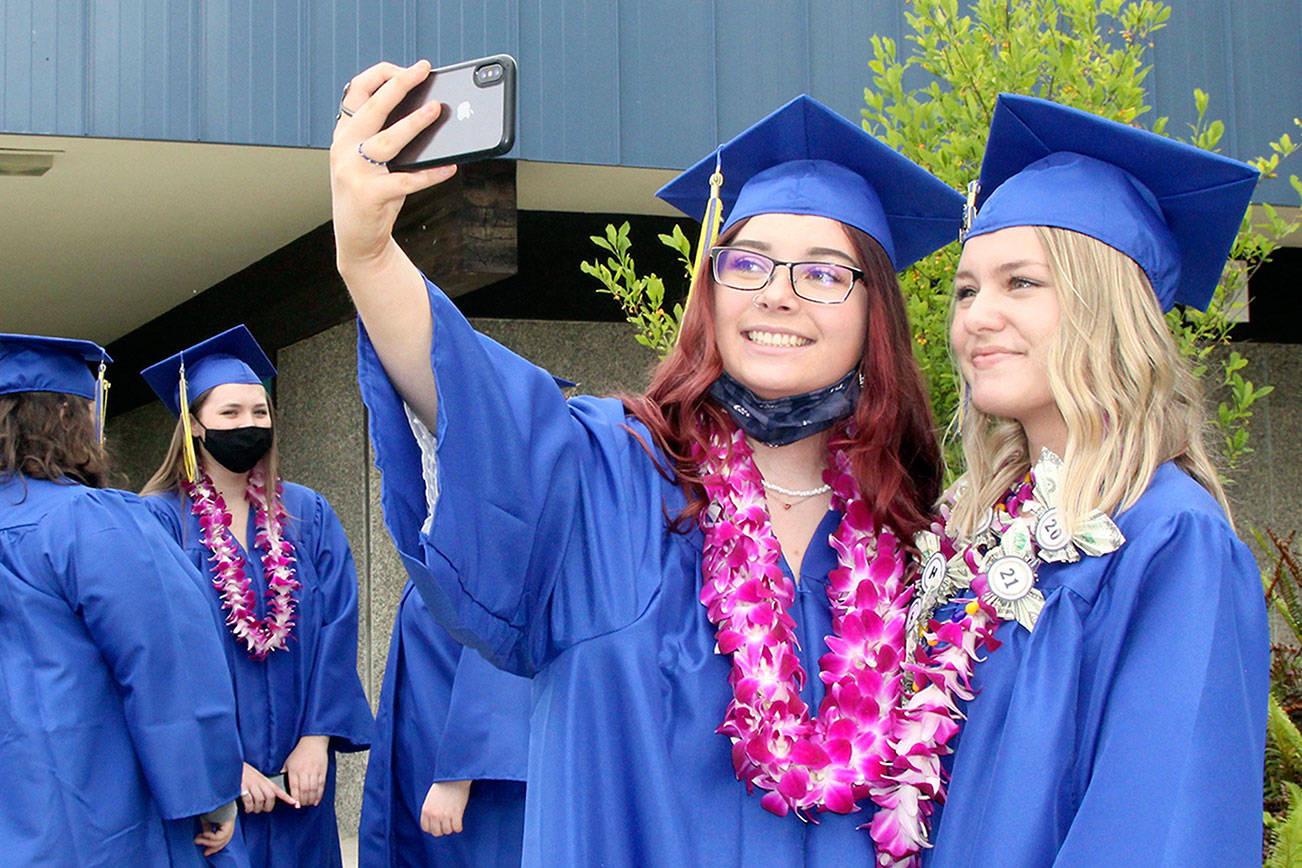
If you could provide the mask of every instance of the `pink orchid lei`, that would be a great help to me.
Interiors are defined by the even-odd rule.
[[[824,478],[833,488],[832,504],[844,517],[830,539],[840,565],[828,575],[834,635],[825,638],[830,651],[820,659],[820,677],[827,686],[816,720],[799,694],[807,677],[796,653],[795,623],[788,613],[796,589],[779,566],[780,548],[771,525],[761,477],[741,431],[728,438],[716,435],[697,459],[712,506],[704,522],[703,587],[699,596],[715,626],[718,652],[733,656],[729,681],[735,694],[717,731],[733,739],[732,757],[739,781],[768,790],[761,805],[782,817],[793,809],[803,818],[821,810],[847,814],[859,809],[855,801],[871,797],[881,808],[869,825],[882,865],[896,864],[897,852],[907,858],[898,829],[910,826],[913,820],[892,815],[917,811],[886,776],[895,767],[906,619],[913,588],[905,582],[907,557],[890,529],[875,529],[843,451],[834,450]]]
[[[229,530],[232,519],[223,498],[201,468],[194,482],[181,484],[191,503],[191,512],[198,517],[203,545],[211,552],[216,575],[212,583],[222,600],[232,634],[244,644],[252,659],[263,660],[273,651],[285,648],[294,621],[296,601],[293,594],[301,585],[294,577],[294,554],[292,544],[282,533],[287,516],[282,504],[282,487],[277,479],[275,497],[268,497],[264,470],[258,465],[249,475],[245,496],[255,512],[256,533],[254,543],[262,552],[261,559],[267,580],[268,616],[262,620],[255,617],[256,598],[244,569],[245,561]]]

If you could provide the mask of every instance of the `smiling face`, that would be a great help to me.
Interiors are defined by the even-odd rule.
[[[868,291],[860,280],[843,303],[827,305],[802,299],[793,292],[789,267],[778,266],[767,286],[757,291],[740,291],[716,284],[713,288],[714,335],[725,372],[764,400],[803,394],[834,384],[858,365],[863,349],[867,329]],[[847,233],[837,221],[816,215],[762,214],[750,218],[727,245],[764,254],[774,260],[831,262],[861,268]]]
[[[1066,438],[1066,425],[1052,395],[1048,375],[1049,352],[1060,321],[1060,303],[1048,259],[1032,227],[1012,227],[969,239],[964,246],[955,278],[955,298],[950,340],[962,374],[970,387],[973,407],[987,414],[1013,419],[1022,425],[1035,456],[1043,445],[1062,454]]]
[[[195,417],[199,424],[196,429],[200,434],[207,428],[222,430],[246,427],[271,427],[272,422],[266,390],[259,384],[228,383],[216,386],[211,389]]]

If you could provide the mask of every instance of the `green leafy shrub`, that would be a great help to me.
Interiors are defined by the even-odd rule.
[[[1282,637],[1271,646],[1271,690],[1268,714],[1264,796],[1267,853],[1266,866],[1302,866],[1302,737],[1299,727],[1302,722],[1302,562],[1292,533],[1282,538],[1272,531],[1254,533],[1260,550],[1266,553],[1266,567],[1263,572],[1266,600]]]
[[[609,254],[604,262],[598,259],[580,264],[581,271],[599,280],[601,286],[596,292],[612,295],[619,302],[628,320],[636,329],[634,336],[637,342],[655,351],[663,358],[674,346],[683,312],[682,303],[675,303],[669,311],[664,310],[665,288],[663,280],[653,273],[639,277],[631,254],[630,225],[626,222],[617,228],[608,224],[605,236],[590,236],[591,242]],[[690,278],[691,262],[689,256],[691,244],[677,224],[671,235],[659,234],[662,243],[676,250],[686,264],[686,273]]]
[[[913,0],[907,13],[909,52],[903,57],[894,39],[872,38],[872,86],[865,90],[864,127],[959,190],[977,176],[996,95],[1001,92],[1032,94],[1136,126],[1150,112],[1143,84],[1151,68],[1145,59],[1155,33],[1169,21],[1170,6],[1150,0],[1027,0],[1013,5],[999,0],[979,0],[961,11],[957,0]],[[1295,226],[1282,219],[1273,207],[1261,207],[1262,226],[1244,220],[1223,278],[1208,311],[1176,310],[1167,316],[1174,336],[1200,377],[1220,369],[1204,386],[1221,402],[1214,418],[1228,470],[1249,452],[1248,431],[1253,403],[1271,390],[1269,386],[1255,387],[1240,374],[1246,362],[1239,353],[1217,353],[1225,345],[1249,277]],[[901,275],[913,327],[917,356],[930,384],[937,419],[951,419],[959,399],[946,339],[951,282],[959,250],[951,245]],[[1195,89],[1196,120],[1183,138],[1200,148],[1216,150],[1225,124],[1208,118],[1209,95]],[[1296,148],[1287,134],[1269,144],[1271,155],[1250,162],[1270,177]],[[1155,118],[1149,128],[1162,134],[1168,125],[1166,118]],[[951,467],[958,467],[957,446],[950,444]],[[928,80],[919,88],[905,85],[918,77]],[[1302,183],[1293,175],[1292,183],[1302,197]]]

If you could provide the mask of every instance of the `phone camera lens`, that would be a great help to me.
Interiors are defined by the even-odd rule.
[[[492,63],[481,67],[476,70],[474,76],[476,82],[482,85],[489,84],[498,80],[502,77],[503,70],[501,65],[497,63]]]

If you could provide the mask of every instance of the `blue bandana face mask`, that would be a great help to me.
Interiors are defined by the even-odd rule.
[[[857,371],[852,370],[836,383],[812,392],[770,400],[761,399],[726,373],[722,373],[710,387],[709,394],[726,409],[739,427],[758,442],[774,447],[786,445],[828,429],[838,421],[852,414],[860,392]]]

